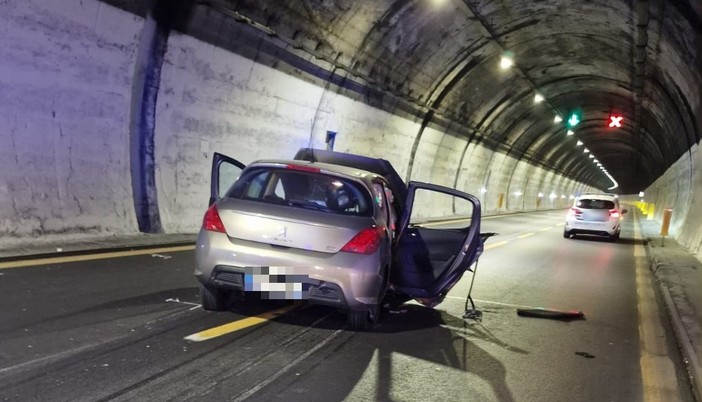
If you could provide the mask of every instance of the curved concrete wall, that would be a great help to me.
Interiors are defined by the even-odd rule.
[[[644,192],[644,201],[649,204],[653,204],[653,213],[652,218],[662,223],[664,209],[673,209],[669,233],[695,254],[698,259],[702,259],[702,215],[700,205],[702,205],[702,174],[699,169],[702,164],[702,155],[697,144],[692,147],[688,153],[684,155]],[[627,200],[636,201],[638,197],[631,196]]]
[[[211,155],[216,150],[248,163],[260,158],[287,158],[304,146],[324,147],[327,129],[338,133],[334,150],[387,158],[405,178],[411,165],[410,180],[433,182],[473,193],[483,200],[483,209],[489,213],[567,207],[570,194],[592,190],[575,181],[473,143],[449,129],[423,128],[421,121],[394,115],[337,93],[335,87],[325,88],[184,35],[171,34],[163,67],[156,111],[155,146],[156,180],[161,221],[166,232],[195,232],[199,227],[208,198]],[[129,121],[131,89],[143,20],[94,0],[63,0],[58,6],[49,1],[8,0],[0,4],[0,101],[0,154],[8,164],[0,177],[0,244],[50,234],[128,234],[137,232],[129,172]],[[453,205],[428,202],[435,214],[454,215]],[[421,133],[413,163],[409,160],[416,138]]]
[[[11,0],[0,2],[0,159],[2,166],[0,173],[0,245],[30,237],[54,234],[64,237],[76,234],[107,232],[136,232],[136,228],[129,172],[129,138],[128,133],[131,87],[139,35],[143,25],[141,18],[95,1],[66,0],[60,1],[39,1]]]

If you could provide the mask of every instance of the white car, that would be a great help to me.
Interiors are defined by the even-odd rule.
[[[578,234],[604,236],[608,237],[611,241],[615,242],[619,239],[621,227],[620,226],[621,216],[629,211],[626,209],[620,209],[619,200],[615,195],[607,194],[585,194],[576,198],[573,205],[567,213],[563,235],[565,239]]]

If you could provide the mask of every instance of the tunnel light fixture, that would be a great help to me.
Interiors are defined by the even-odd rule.
[[[522,194],[522,192],[518,190],[519,191],[514,192],[514,194],[516,197],[520,197]]]
[[[536,104],[543,102],[545,100],[544,96],[543,96],[539,93],[535,93],[534,98],[534,103],[538,103]]]
[[[590,153],[589,149],[585,148],[583,152],[586,153]]]
[[[538,198],[541,198],[545,195],[541,192],[538,193]]]
[[[567,130],[567,135],[570,136],[574,135],[576,133],[572,130]]]
[[[480,189],[480,193],[483,194],[485,194],[487,192],[487,188],[483,187]]]
[[[559,115],[555,115],[554,118],[554,123],[559,123],[563,121],[562,117]]]
[[[593,159],[594,157],[595,156],[591,154],[587,156],[589,157],[587,158]]]
[[[508,51],[503,53],[500,63],[500,67],[504,70],[509,68],[513,66],[514,64],[513,56],[512,52]]]
[[[599,161],[596,159],[594,159],[593,162],[597,164],[599,164]]]
[[[556,194],[552,192],[549,196],[550,199],[552,200],[558,197],[557,196]]]
[[[640,191],[638,195],[641,199],[642,198],[644,197],[644,191]]]
[[[571,198],[571,200],[575,198],[575,196],[571,194],[569,197],[570,200]]]
[[[582,146],[583,144],[583,142],[579,140],[576,142],[576,146]]]
[[[561,196],[561,199],[565,199],[566,197],[563,193]]]

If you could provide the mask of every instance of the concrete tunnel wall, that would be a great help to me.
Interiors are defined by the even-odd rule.
[[[700,168],[702,164],[702,154],[699,150],[699,144],[696,144],[649,187],[644,190],[644,202],[653,205],[653,213],[650,218],[663,222],[663,214],[665,209],[672,209],[672,215],[669,230],[669,235],[674,237],[683,245],[693,252],[698,259],[702,259],[702,206],[702,172]],[[639,200],[639,197],[629,197],[628,201],[633,202]]]
[[[65,239],[78,236],[138,233],[130,182],[129,127],[132,89],[143,19],[95,0],[30,1],[10,0],[0,3],[0,156],[3,166],[0,182],[0,246],[35,239]],[[211,154],[217,150],[247,163],[260,158],[288,158],[302,146],[324,147],[326,130],[339,131],[334,150],[387,158],[405,178],[413,145],[422,122],[391,114],[336,93],[333,87],[324,88],[182,34],[170,34],[157,103],[155,140],[156,178],[161,222],[166,233],[197,231],[208,199]],[[430,126],[424,129],[409,178],[457,188],[480,197],[488,213],[567,207],[569,195],[594,189],[544,169],[488,149],[453,134]],[[434,211],[448,215],[453,212],[448,204],[431,205]],[[498,207],[499,194],[505,194],[502,206]],[[699,180],[694,185],[698,195],[702,186]]]

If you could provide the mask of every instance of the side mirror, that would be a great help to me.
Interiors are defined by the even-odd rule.
[[[624,208],[626,209],[622,209],[622,214],[626,214],[628,211],[628,209]]]

